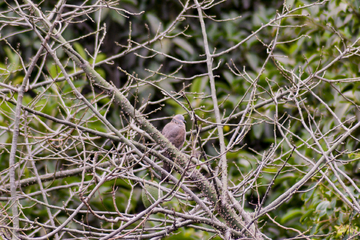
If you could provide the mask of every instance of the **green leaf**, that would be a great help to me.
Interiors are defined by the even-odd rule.
[[[308,209],[310,210],[306,211],[306,213],[302,215],[301,219],[300,217],[300,222],[302,222],[308,218],[309,217],[313,215],[314,213],[314,209]]]
[[[142,190],[142,199],[143,203],[146,208],[150,207],[154,202],[163,196],[163,192],[157,188],[151,185],[147,184],[146,183],[144,187]],[[159,194],[160,192],[160,196]]]
[[[297,218],[303,215],[303,210],[299,209],[290,209],[292,210],[288,210],[286,214],[282,216],[280,223],[283,224],[284,224],[291,220],[295,218]]]
[[[181,48],[187,52],[191,55],[195,54],[194,53],[194,50],[192,46],[183,38],[179,37],[177,37],[173,39],[173,42]]]
[[[73,45],[73,46],[77,53],[79,53],[82,58],[86,60],[87,60],[87,55],[84,49],[81,44],[80,44],[77,42],[76,41]]]

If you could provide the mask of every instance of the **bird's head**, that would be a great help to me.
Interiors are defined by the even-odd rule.
[[[177,115],[172,119],[185,123],[186,123],[186,122],[183,115],[179,114]]]

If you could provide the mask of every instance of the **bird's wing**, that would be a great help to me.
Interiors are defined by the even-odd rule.
[[[184,137],[185,131],[182,127],[177,124],[173,123],[170,123],[166,125],[163,130],[162,133],[174,146],[178,148],[182,146],[184,142]]]

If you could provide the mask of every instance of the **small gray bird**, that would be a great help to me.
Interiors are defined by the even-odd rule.
[[[169,123],[165,125],[162,131],[162,133],[175,147],[179,149],[183,146],[185,139],[186,133],[186,129],[184,116],[179,114],[174,117]],[[166,171],[170,172],[170,165],[165,162],[163,162],[163,167]],[[170,158],[169,153],[168,155],[165,151],[164,155],[165,157]],[[162,181],[167,176],[166,174],[162,174]]]

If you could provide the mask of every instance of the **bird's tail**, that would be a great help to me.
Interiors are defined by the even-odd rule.
[[[167,162],[163,161],[163,169],[167,171],[169,173],[171,169],[170,163],[169,165]],[[166,178],[167,178],[168,174],[162,173],[161,174],[161,180],[164,180]],[[169,154],[166,153],[166,151],[163,155],[167,158],[171,159]],[[168,181],[168,179],[165,180],[167,183]]]

